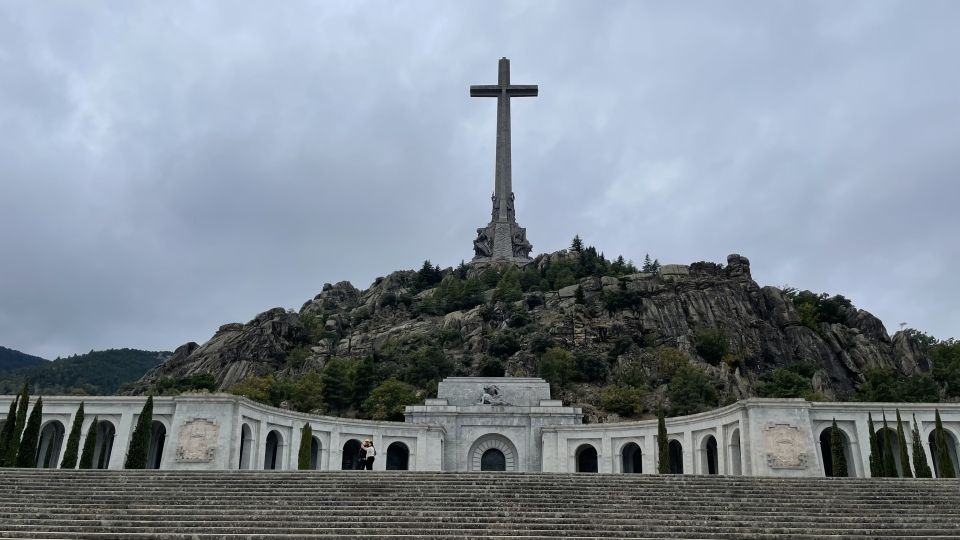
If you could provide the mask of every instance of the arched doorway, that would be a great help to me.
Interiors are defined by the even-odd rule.
[[[735,429],[732,433],[730,439],[730,450],[728,454],[730,457],[730,466],[728,470],[728,474],[737,476],[742,475],[741,446],[740,441],[740,429]]]
[[[952,434],[944,428],[944,436],[947,446],[947,451],[953,464],[955,473],[960,474],[960,461],[958,461],[957,441]],[[941,478],[939,463],[937,458],[938,454],[938,448],[936,442],[935,431],[931,431],[928,437],[928,442],[934,473],[937,478]]]
[[[350,439],[344,444],[343,448],[341,470],[358,470],[362,468],[362,461],[360,454],[362,446],[360,441],[355,439]]]
[[[315,436],[311,437],[310,462],[310,470],[319,470],[320,466],[320,455],[322,446],[320,440]]]
[[[832,427],[827,427],[821,431],[819,438],[822,461],[824,469],[824,475],[827,477],[833,477],[833,469]],[[838,430],[847,466],[847,477],[855,477],[854,464],[852,457],[851,445],[846,435],[842,430]]]
[[[671,474],[683,474],[684,471],[683,466],[683,450],[682,445],[679,441],[674,439],[669,442],[668,451],[669,449],[670,471]]]
[[[96,469],[107,469],[109,466],[116,431],[115,427],[110,421],[104,420],[100,420],[97,426],[96,445],[93,457],[93,462]]]
[[[713,435],[708,435],[703,439],[701,449],[701,472],[710,475],[714,475],[718,474],[718,447],[716,439]]]
[[[408,470],[409,460],[409,449],[407,445],[402,442],[397,441],[390,444],[387,449],[386,466],[386,470]]]
[[[488,434],[478,438],[471,447],[467,455],[468,471],[517,471],[519,462],[518,455],[516,448],[508,438],[499,434]],[[491,449],[497,452],[487,453]]]
[[[598,473],[598,457],[597,450],[591,445],[587,444],[583,444],[575,451],[576,463],[576,472],[594,473]]]
[[[56,468],[59,462],[65,431],[64,425],[60,422],[56,420],[52,420],[42,428],[39,440],[36,464],[36,468]]]
[[[902,477],[902,469],[900,457],[900,446],[897,432],[891,428],[880,428],[876,433],[877,444],[882,456],[883,455],[885,446],[888,439],[891,447],[897,475]]]
[[[264,458],[264,470],[276,470],[282,465],[281,460],[281,455],[280,451],[282,444],[282,437],[276,430],[272,430],[267,434]]]
[[[162,461],[164,448],[166,437],[166,428],[162,422],[154,420],[151,425],[151,436],[147,462],[147,468],[152,469],[160,469]]]
[[[635,442],[630,442],[623,446],[621,453],[621,471],[624,473],[642,473],[642,452],[639,446]]]
[[[482,455],[480,461],[480,471],[488,471],[501,472],[506,471],[506,458],[503,452],[497,448],[488,448]]]
[[[251,470],[253,437],[251,429],[248,424],[244,423],[241,429],[241,442],[238,468],[242,470]]]

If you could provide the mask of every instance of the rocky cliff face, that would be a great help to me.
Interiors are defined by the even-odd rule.
[[[479,374],[485,359],[498,355],[507,375],[537,375],[538,344],[546,342],[573,351],[586,351],[606,358],[611,373],[630,365],[646,365],[651,350],[664,344],[684,352],[714,379],[728,401],[753,394],[758,375],[801,362],[814,367],[813,388],[832,400],[848,398],[870,368],[891,368],[906,376],[930,370],[930,361],[912,337],[900,332],[890,338],[880,320],[864,310],[843,308],[843,323],[821,323],[813,328],[803,324],[788,294],[775,287],[761,287],[752,280],[747,258],[731,254],[725,266],[713,263],[664,266],[658,275],[646,273],[582,278],[578,283],[552,291],[523,293],[518,301],[492,302],[492,290],[485,291],[486,302],[469,309],[440,314],[424,308],[437,289],[415,290],[416,271],[396,272],[379,279],[364,292],[345,282],[327,286],[297,312],[274,308],[259,315],[247,324],[224,324],[206,344],[189,343],[178,348],[170,360],[148,373],[130,392],[141,394],[164,377],[181,378],[200,372],[214,375],[220,389],[227,389],[248,376],[279,372],[292,376],[321,369],[330,357],[372,357],[377,360],[418,345],[431,344],[441,348],[459,375]],[[697,331],[704,329],[719,329],[729,351],[724,361],[709,361],[697,352]],[[566,251],[538,256],[531,264],[541,270],[575,256]],[[591,400],[588,392],[572,392],[564,398]],[[503,335],[509,333],[508,347],[497,346]],[[478,276],[484,268],[473,268],[470,273]]]

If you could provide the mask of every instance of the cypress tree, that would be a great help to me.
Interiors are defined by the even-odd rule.
[[[5,449],[4,466],[12,467],[16,465],[17,458],[21,437],[25,427],[27,418],[27,412],[29,404],[29,397],[28,382],[25,382],[20,395],[14,428],[10,438]]]
[[[883,469],[881,455],[876,433],[871,413],[868,412],[868,418],[870,445],[870,457],[869,455],[870,473],[870,477],[879,477],[883,476]]]
[[[74,469],[77,463],[79,444],[82,428],[82,424],[84,417],[84,404],[81,402],[74,419],[67,441],[64,457],[61,464],[61,469]]]
[[[939,473],[938,478],[956,478],[956,472],[948,449],[946,435],[944,432],[938,408],[935,411],[935,444],[937,452],[935,458],[937,462]]]
[[[16,460],[16,467],[27,468],[32,468],[36,467],[37,461],[38,442],[42,418],[42,398],[39,398],[36,403],[31,412],[20,442]]]
[[[896,409],[897,426],[898,444],[900,448],[901,477],[908,478],[913,478],[913,473],[910,466],[910,459],[905,436],[899,411],[899,409]]]
[[[132,435],[129,448],[124,466],[125,469],[145,469],[147,465],[147,461],[151,440],[151,436],[153,401],[152,396],[149,396],[138,418],[136,426]]]
[[[98,433],[98,418],[95,416],[88,429],[81,456],[79,462],[79,469],[89,469],[93,468],[93,456],[95,451]]]
[[[841,434],[835,419],[833,421],[831,431],[832,477],[848,477],[848,470],[845,451]]]
[[[53,459],[54,441],[51,440],[47,446],[45,454],[43,458],[42,468],[55,468],[56,463],[50,463]]]
[[[882,442],[883,446],[882,451],[882,456],[883,476],[888,477],[897,477],[898,473],[892,447],[892,443],[890,435],[890,431],[885,416],[885,412],[883,412],[883,433]]]
[[[667,432],[665,424],[665,419],[662,407],[658,411],[658,429],[657,436],[658,458],[658,473],[663,474],[670,474],[670,469],[669,445],[667,437]]]
[[[301,437],[298,455],[298,469],[303,470],[307,470],[311,469],[312,430],[311,426],[309,424],[305,424],[301,430]]]
[[[913,416],[912,444],[913,448],[913,462],[916,475],[917,478],[932,478],[932,472],[927,461],[926,455],[924,451],[915,414]]]
[[[2,432],[0,432],[0,467],[6,466],[6,458],[8,445],[11,443],[16,422],[16,417],[17,407],[19,400],[19,394],[11,404]]]

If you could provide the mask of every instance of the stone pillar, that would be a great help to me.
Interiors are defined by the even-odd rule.
[[[600,448],[598,450],[598,473],[611,473],[615,471],[615,467],[613,462],[616,457],[612,448],[612,442],[609,434],[604,434],[601,440]]]
[[[328,470],[340,470],[342,466],[342,448],[339,427],[332,429],[330,436],[330,448],[328,462]]]
[[[129,412],[123,412],[116,428],[109,463],[107,469],[123,469],[123,468],[129,448],[135,414],[139,416],[139,410],[137,413]]]

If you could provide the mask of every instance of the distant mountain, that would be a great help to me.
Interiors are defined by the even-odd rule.
[[[145,351],[125,348],[91,352],[48,362],[38,358],[42,363],[7,371],[0,372],[0,394],[11,394],[19,390],[25,379],[31,381],[31,393],[48,395],[57,394],[106,395],[114,394],[122,384],[135,381],[141,377],[149,370],[165,361],[172,354],[168,352]]]
[[[47,360],[15,350],[0,346],[0,372],[4,372],[21,368],[33,366],[46,363]]]

